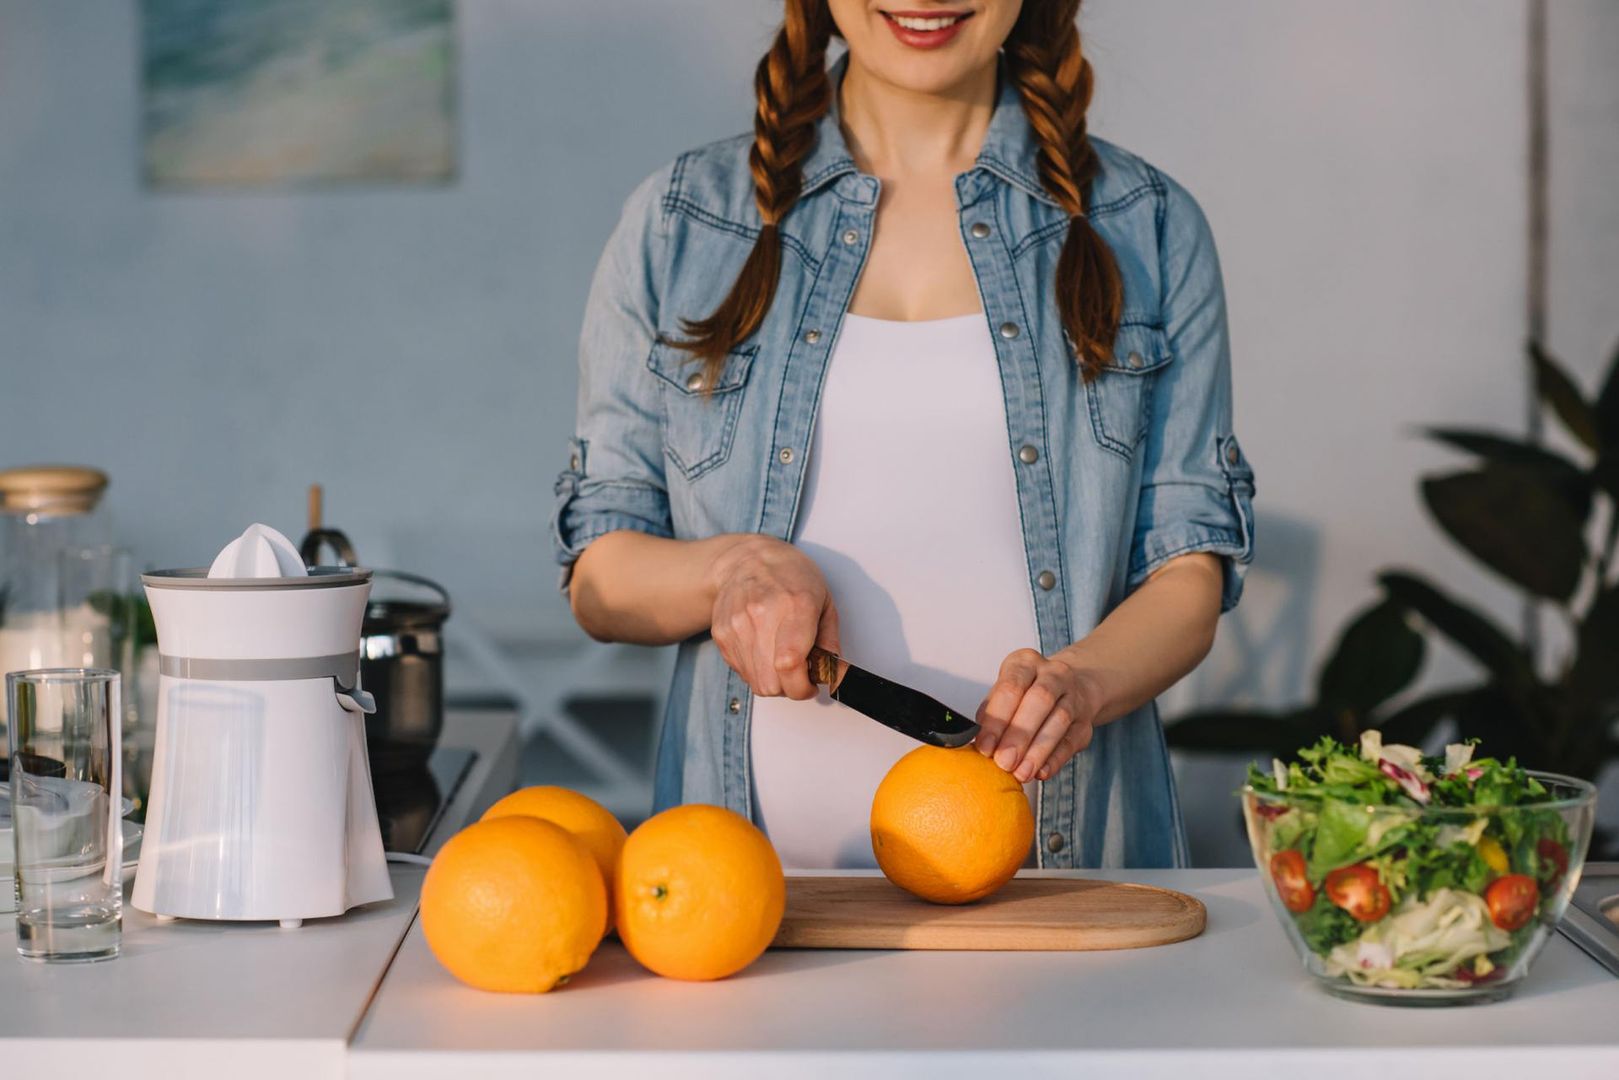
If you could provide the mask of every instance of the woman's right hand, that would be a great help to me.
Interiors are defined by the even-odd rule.
[[[818,564],[793,545],[768,536],[753,535],[740,538],[720,552],[708,567],[708,586],[714,598],[710,632],[727,664],[743,678],[756,695],[808,700],[816,695],[816,687],[809,677],[807,658],[814,644],[835,653],[839,652],[837,612]]]

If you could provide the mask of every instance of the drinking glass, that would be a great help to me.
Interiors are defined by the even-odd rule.
[[[122,895],[121,680],[118,671],[92,668],[67,668],[13,672],[6,675],[6,698],[9,704],[10,800],[13,841],[17,946],[23,958],[59,962],[91,961],[117,957],[120,948]]]

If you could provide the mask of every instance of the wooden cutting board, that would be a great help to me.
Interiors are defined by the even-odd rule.
[[[1205,907],[1192,896],[1156,887],[1106,881],[1063,878],[1016,878],[994,895],[976,903],[958,906],[936,905],[917,899],[879,876],[789,876],[786,912],[772,946],[795,948],[983,950],[1101,950],[1135,948],[1172,943],[1197,936],[1205,928]]]

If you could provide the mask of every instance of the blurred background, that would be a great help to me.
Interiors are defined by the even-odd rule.
[[[747,128],[751,73],[780,15],[769,0],[123,0],[95,4],[0,0],[0,468],[50,461],[97,466],[112,477],[103,505],[115,537],[144,566],[202,564],[251,520],[302,533],[308,484],[325,485],[325,521],[346,530],[366,563],[429,575],[454,597],[447,664],[450,706],[503,705],[524,715],[526,778],[582,785],[631,820],[646,812],[651,751],[668,655],[587,642],[558,595],[546,523],[573,420],[577,331],[590,272],[627,193],[679,151]],[[1609,0],[1361,0],[1087,0],[1080,25],[1098,76],[1092,131],[1147,157],[1199,197],[1220,243],[1232,320],[1238,431],[1258,471],[1258,553],[1245,598],[1204,667],[1162,702],[1167,718],[1189,717],[1177,756],[1198,862],[1245,862],[1231,790],[1273,743],[1394,717],[1433,742],[1468,716],[1516,747],[1608,778],[1601,819],[1619,826],[1611,687],[1580,713],[1559,682],[1571,656],[1619,672],[1619,621],[1596,627],[1606,568],[1545,580],[1557,528],[1611,547],[1600,393],[1619,338],[1619,5]],[[1416,716],[1401,707],[1456,688],[1501,686],[1500,663],[1427,594],[1380,606],[1379,572],[1401,567],[1495,621],[1536,670],[1540,697],[1475,696]],[[1536,496],[1577,470],[1574,527]],[[1460,472],[1488,477],[1465,491],[1418,487],[1424,477]],[[1512,445],[1427,437],[1433,427],[1497,432]],[[1373,616],[1332,666],[1343,629],[1372,604]],[[1548,711],[1569,737],[1534,741]],[[1533,338],[1548,356],[1537,379],[1525,346]],[[1542,442],[1557,464],[1522,449]]]

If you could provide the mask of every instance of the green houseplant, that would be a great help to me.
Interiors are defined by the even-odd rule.
[[[1379,575],[1382,597],[1351,620],[1320,672],[1315,702],[1287,710],[1216,709],[1191,714],[1169,728],[1170,744],[1187,749],[1251,751],[1283,756],[1327,733],[1350,742],[1367,728],[1381,728],[1388,739],[1418,744],[1445,720],[1453,721],[1460,736],[1480,739],[1493,756],[1514,756],[1525,766],[1593,779],[1619,751],[1613,723],[1619,709],[1619,353],[1615,352],[1598,395],[1591,400],[1545,350],[1531,344],[1529,354],[1538,401],[1569,435],[1571,454],[1500,433],[1449,428],[1429,429],[1427,436],[1472,456],[1467,468],[1422,479],[1420,493],[1435,523],[1460,547],[1534,600],[1545,615],[1563,624],[1569,645],[1565,655],[1547,658],[1468,603],[1409,572],[1390,570]],[[1424,656],[1423,632],[1440,633],[1477,663],[1476,679],[1397,703],[1420,671]]]

